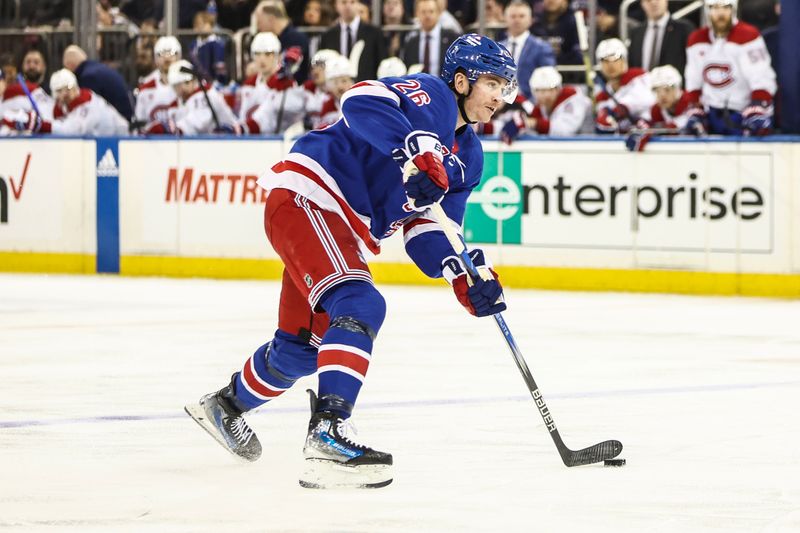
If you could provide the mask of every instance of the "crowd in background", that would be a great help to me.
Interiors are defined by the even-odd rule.
[[[56,35],[71,37],[73,1],[23,2],[0,0],[0,133],[32,132],[89,135],[140,133],[189,135],[205,133],[276,134],[323,127],[339,118],[339,100],[349,86],[362,80],[420,72],[438,74],[447,47],[458,35],[475,30],[477,0],[387,0],[382,2],[381,27],[372,26],[371,2],[341,0],[179,0],[178,36],[163,36],[163,0],[98,0],[96,4],[99,60],[91,60],[83,50],[65,40],[60,47]],[[711,72],[720,82],[710,81],[703,58],[715,50],[714,23],[701,9],[679,20],[671,16],[667,0],[641,0],[631,5],[626,43],[620,40],[620,0],[597,0],[595,73],[586,74],[575,13],[587,11],[586,0],[487,0],[485,15],[489,33],[507,48],[517,62],[520,93],[516,103],[497,113],[493,123],[474,125],[483,134],[498,134],[510,142],[521,134],[572,135],[583,133],[634,133],[630,142],[640,148],[651,133],[762,135],[775,131],[778,0],[751,0],[737,7],[735,0],[706,0],[708,10],[730,9],[724,56],[733,61],[760,59],[734,69],[739,86],[732,98],[725,72]],[[697,29],[712,24],[711,33]]]

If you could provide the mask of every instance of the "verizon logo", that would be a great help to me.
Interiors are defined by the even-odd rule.
[[[254,204],[266,202],[266,191],[257,185],[257,175],[246,174],[197,173],[193,167],[187,167],[181,171],[177,168],[170,168],[166,184],[165,203],[203,203]]]

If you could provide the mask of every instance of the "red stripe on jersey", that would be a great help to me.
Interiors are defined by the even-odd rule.
[[[629,69],[621,76],[620,83],[620,87],[624,86],[630,83],[634,79],[647,73],[644,69],[634,67]]]
[[[375,243],[369,229],[358,217],[355,213],[340,196],[333,192],[320,176],[310,169],[300,164],[293,161],[281,161],[272,167],[272,171],[276,173],[287,171],[299,173],[314,182],[331,195],[336,201],[342,210],[350,226],[356,234],[364,243],[370,251],[376,255],[380,253],[380,248],[379,244]]]
[[[738,23],[733,26],[727,38],[728,42],[739,44],[745,44],[757,39],[760,35],[759,30],[755,27],[744,22],[739,21]]]
[[[323,367],[335,365],[347,367],[364,376],[366,375],[369,365],[369,361],[361,356],[341,350],[326,350],[323,345],[320,350],[318,356],[318,369],[322,369]]]
[[[771,104],[773,96],[767,91],[763,90],[756,90],[751,92],[751,99],[755,101],[765,101]]]
[[[692,46],[698,44],[704,43],[709,44],[711,43],[710,33],[710,29],[707,27],[703,27],[698,29],[691,33],[687,42],[687,48]]]
[[[414,227],[418,225],[434,223],[434,221],[420,217],[418,217],[404,224],[404,231],[407,231]]]
[[[283,393],[283,390],[273,390],[265,386],[257,379],[252,370],[252,359],[249,359],[243,369],[243,377],[246,384],[254,391],[260,395],[267,397],[276,397]]]
[[[88,89],[82,88],[84,89],[80,89],[79,95],[68,104],[67,105],[68,111],[72,111],[79,106],[88,102],[92,99],[92,92]]]

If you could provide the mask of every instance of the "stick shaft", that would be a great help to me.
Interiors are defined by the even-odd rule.
[[[17,81],[22,88],[32,106],[33,111],[36,113],[39,118],[43,118],[42,117],[41,113],[25,81],[23,74],[19,73],[17,76]]]

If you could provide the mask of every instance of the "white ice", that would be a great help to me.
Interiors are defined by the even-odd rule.
[[[382,287],[389,310],[354,417],[360,441],[395,454],[395,480],[388,488],[369,491],[312,491],[297,485],[308,415],[305,388],[315,386],[315,378],[302,379],[293,389],[249,418],[266,448],[258,463],[239,464],[182,412],[182,405],[224,385],[256,347],[269,339],[277,323],[277,283],[78,276],[0,275],[0,531],[250,532],[521,531],[568,532],[800,531],[800,301],[508,290],[506,318],[567,444],[576,449],[613,437],[624,443],[625,468],[564,467],[493,320],[472,318],[461,309],[448,288]]]

